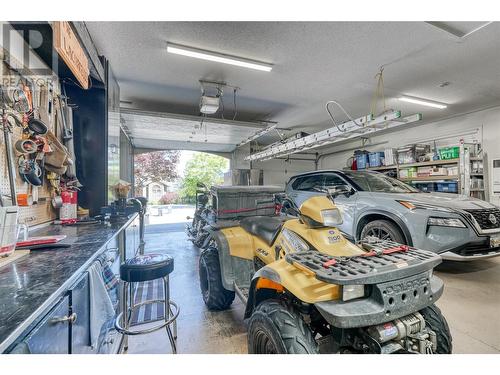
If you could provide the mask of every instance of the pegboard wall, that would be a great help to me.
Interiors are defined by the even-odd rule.
[[[20,223],[25,223],[30,226],[45,223],[53,220],[57,218],[57,211],[52,207],[51,200],[51,189],[44,172],[42,186],[38,187],[34,187],[22,180],[18,172],[17,164],[20,154],[14,147],[16,141],[20,139],[22,134],[22,128],[18,126],[13,126],[11,135],[12,145],[6,145],[3,133],[3,131],[0,131],[0,192],[4,198],[4,202],[9,200],[10,192],[6,146],[12,147],[15,165],[17,193],[25,193],[33,197],[33,189],[38,189],[38,200],[31,205],[19,207],[19,214],[18,219]],[[48,109],[40,105],[39,117],[56,136],[61,140],[61,137],[55,127],[54,114],[49,113]],[[40,98],[39,92],[47,83],[47,76],[37,81],[36,77],[30,77],[28,82],[33,93],[33,98]],[[59,87],[55,76],[51,80],[53,88]],[[24,78],[10,71],[16,79],[24,79]],[[3,72],[8,71],[8,67],[3,65]],[[33,104],[37,107],[37,102]]]

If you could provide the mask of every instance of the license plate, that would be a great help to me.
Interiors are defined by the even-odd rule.
[[[490,237],[490,247],[492,248],[496,247],[500,247],[500,235],[495,235]]]

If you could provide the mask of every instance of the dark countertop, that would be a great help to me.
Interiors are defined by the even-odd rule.
[[[104,250],[106,244],[116,236],[121,230],[129,225],[138,216],[135,214],[113,223],[70,226],[52,225],[30,232],[30,236],[58,235],[63,234],[68,237],[60,243],[69,243],[72,247],[65,248],[41,250],[32,250],[30,254],[20,259],[0,268],[0,353],[4,352],[11,343],[41,314],[65,292],[78,277],[82,273],[91,265]]]

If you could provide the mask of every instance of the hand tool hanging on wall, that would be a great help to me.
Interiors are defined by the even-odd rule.
[[[21,178],[24,182],[28,183],[28,193],[23,193],[15,195],[18,206],[28,206],[38,202],[38,187],[43,184],[43,170],[41,167],[43,164],[44,154],[47,150],[47,144],[43,137],[47,133],[48,129],[46,125],[39,119],[39,96],[35,87],[32,91],[27,82],[23,84],[22,92],[27,103],[18,108],[23,111],[21,120],[22,134],[22,138],[16,142],[15,147],[16,151],[20,153],[18,161],[18,171]]]
[[[11,206],[17,206],[16,168],[13,151],[12,150],[12,138],[11,134],[13,125],[22,126],[22,121],[18,114],[12,112],[11,108],[18,112],[26,113],[31,110],[30,104],[26,92],[17,87],[2,87],[1,93],[2,115],[2,127],[4,135],[4,141],[6,154],[11,202]]]
[[[9,178],[10,191],[11,201],[11,205],[16,205],[17,190],[16,189],[16,176],[15,169],[14,158],[12,150],[11,125],[9,122],[9,117],[7,114],[5,108],[2,111],[2,125],[4,136],[4,140],[6,153],[8,174]]]
[[[67,149],[70,156],[70,158],[73,162],[69,165],[66,172],[66,176],[70,179],[76,180],[76,186],[81,186],[77,179],[76,172],[75,157],[73,137],[73,115],[72,108],[68,104],[66,92],[64,84],[62,85],[63,93],[60,97],[59,103],[61,115],[63,126],[63,142]]]
[[[36,161],[36,159],[31,159],[23,154],[19,157],[18,162],[18,168],[20,176],[25,182],[34,186],[42,186],[42,171],[40,167]]]
[[[22,154],[29,154],[36,153],[38,148],[38,146],[33,140],[29,139],[19,139],[15,144],[14,146],[17,152],[21,153]]]

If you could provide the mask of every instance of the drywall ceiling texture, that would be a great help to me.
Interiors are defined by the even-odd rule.
[[[370,112],[370,102],[376,82],[374,78],[380,66],[384,65],[386,104],[389,108],[402,109],[405,114],[422,112],[427,123],[458,114],[498,105],[500,98],[499,72],[500,60],[500,23],[493,23],[462,39],[426,22],[241,22],[87,22],[87,26],[98,50],[110,60],[121,87],[122,100],[130,102],[126,106],[139,109],[197,115],[200,92],[198,79],[221,80],[239,87],[237,119],[246,121],[267,119],[278,121],[281,127],[300,129],[310,132],[331,126],[324,108],[326,100],[337,99],[355,118]],[[166,41],[268,62],[275,64],[273,71],[268,73],[170,54],[166,52]],[[438,110],[395,100],[403,94],[429,99],[449,104],[446,110]],[[226,118],[233,118],[232,92],[225,92],[224,99]],[[273,134],[260,141],[264,143],[279,139]],[[466,31],[469,25],[462,23],[458,26]],[[451,82],[446,87],[439,87],[442,82]],[[346,118],[338,114],[339,121]],[[470,28],[478,26],[474,22]]]

